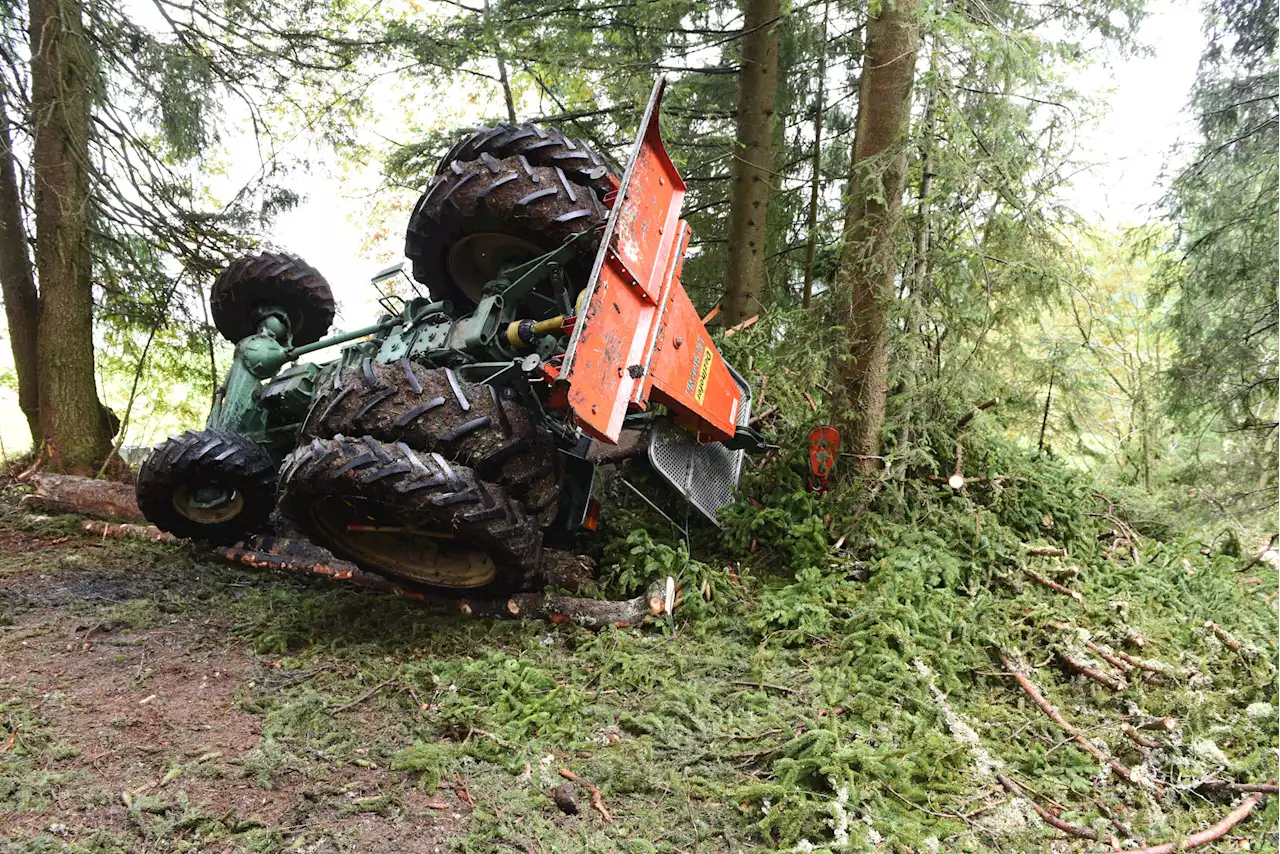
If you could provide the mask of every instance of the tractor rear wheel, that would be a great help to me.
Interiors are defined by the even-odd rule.
[[[412,261],[413,277],[427,287],[433,299],[447,299],[466,312],[479,302],[484,285],[498,276],[504,266],[522,263],[557,248],[570,237],[599,228],[606,220],[609,212],[594,189],[575,183],[561,166],[535,166],[524,154],[502,160],[483,151],[477,161],[452,160],[433,180],[414,208],[407,230],[405,255]],[[581,286],[589,274],[594,251],[587,251],[566,270]]]
[[[541,530],[500,487],[480,480],[470,468],[449,462],[438,454],[414,451],[406,443],[382,443],[370,437],[351,439],[339,436],[303,444],[284,461],[279,479],[280,510],[314,542],[375,572],[399,577],[442,588],[496,593],[532,586],[541,560]]]
[[[216,328],[228,340],[234,343],[256,333],[266,308],[275,306],[288,314],[293,346],[315,343],[326,334],[335,316],[336,306],[330,286],[319,272],[299,257],[282,253],[264,252],[240,258],[230,263],[216,279],[210,291],[210,309]]]
[[[523,156],[534,166],[560,167],[571,181],[594,188],[601,197],[611,188],[610,177],[612,170],[587,142],[581,139],[572,139],[557,129],[530,122],[512,124],[503,122],[494,127],[481,127],[457,142],[441,160],[437,168],[437,174],[444,174],[455,161],[479,161],[485,154],[502,159]]]
[[[387,442],[403,441],[411,448],[435,453],[473,469],[479,477],[503,487],[541,528],[550,524],[558,513],[563,477],[561,458],[550,432],[537,426],[527,409],[494,386],[460,381],[449,369],[430,369],[407,360],[387,365],[366,358],[362,366],[348,368],[320,387],[302,432],[303,440],[341,435],[366,435]]]
[[[246,437],[220,430],[188,431],[169,439],[153,450],[138,471],[135,487],[137,503],[144,516],[159,528],[180,537],[205,541],[219,545],[231,545],[268,528],[275,504],[277,467],[264,449]]]

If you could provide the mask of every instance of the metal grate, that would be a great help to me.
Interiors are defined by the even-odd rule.
[[[652,467],[701,513],[714,523],[718,524],[717,511],[733,502],[745,452],[729,450],[720,443],[698,445],[694,434],[669,421],[656,422],[650,434],[648,456]],[[752,402],[750,388],[744,379],[730,367],[731,372],[743,395],[737,418],[738,426],[747,426],[751,415]]]

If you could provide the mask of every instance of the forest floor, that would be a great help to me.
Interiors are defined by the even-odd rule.
[[[70,517],[36,518],[5,504],[0,518],[0,851],[203,852],[671,851],[828,850],[972,851],[1105,850],[1104,841],[1067,840],[995,783],[993,770],[1004,765],[1045,803],[1098,796],[1097,767],[1029,703],[998,667],[949,699],[932,683],[928,662],[915,662],[931,692],[918,699],[880,691],[883,706],[919,718],[905,737],[896,723],[870,726],[848,659],[882,654],[823,641],[797,648],[784,645],[786,630],[760,633],[739,618],[702,632],[695,621],[596,632],[539,622],[479,622],[389,596],[209,562],[188,547],[86,537]],[[1254,757],[1250,769],[1275,767],[1274,668],[1259,672],[1209,636],[1195,661],[1242,674],[1226,688],[1238,713],[1228,719],[1203,687],[1169,698],[1134,683],[1118,717],[1136,722],[1141,712],[1179,717],[1181,759],[1149,764],[1199,774],[1194,754],[1238,762],[1236,747]],[[1275,569],[1263,563],[1204,598],[1233,632],[1274,616]],[[1163,841],[1216,821],[1239,798],[1196,796],[1123,815]],[[1101,687],[1045,669],[1033,676],[1092,735],[1108,724],[1105,714],[1082,718]],[[1229,833],[1230,850],[1275,851],[1274,803]],[[565,782],[561,767],[578,775],[576,816],[562,813],[548,793]],[[1275,633],[1239,636],[1253,653],[1275,658]],[[1186,662],[1154,625],[1146,653]],[[1069,612],[1072,600],[1038,589],[1021,595]],[[850,773],[866,782],[859,792],[820,783]],[[1042,746],[1030,760],[1009,746],[1038,734]],[[873,576],[853,597],[892,596]],[[798,828],[826,839],[777,843]],[[1089,827],[1091,818],[1068,804],[1062,816]],[[1195,630],[1199,614],[1177,616]],[[1124,761],[1143,761],[1134,746]]]

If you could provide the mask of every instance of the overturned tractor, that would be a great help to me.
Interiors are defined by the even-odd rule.
[[[217,329],[236,344],[235,357],[203,430],[171,438],[154,450],[137,475],[137,502],[149,521],[176,535],[228,546],[283,524],[366,570],[426,588],[502,592],[539,586],[543,544],[592,526],[593,443],[616,443],[624,429],[646,428],[650,463],[695,509],[712,520],[736,488],[744,449],[760,444],[748,426],[752,399],[747,384],[720,356],[679,281],[690,229],[679,216],[685,186],[665,151],[657,127],[662,84],[657,84],[621,179],[585,143],[531,124],[481,129],[451,148],[410,216],[405,252],[426,295],[381,298],[384,316],[368,327],[325,338],[336,309],[323,276],[296,257],[266,252],[231,263],[214,284],[209,300]],[[341,345],[337,358],[325,363],[298,361],[308,354]]]

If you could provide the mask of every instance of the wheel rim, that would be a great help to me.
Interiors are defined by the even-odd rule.
[[[431,531],[404,520],[397,509],[368,502],[354,502],[338,498],[326,498],[312,504],[309,512],[316,531],[335,551],[339,551],[369,569],[439,587],[454,589],[470,589],[486,585],[497,577],[497,569],[491,557],[466,543],[452,539],[445,532]]]
[[[525,262],[544,254],[537,246],[521,238],[506,234],[493,232],[485,232],[465,236],[450,248],[447,259],[447,269],[452,280],[461,292],[474,302],[479,302],[485,284],[498,277],[503,267]]]
[[[198,500],[195,494],[202,488],[208,489],[210,485],[204,484],[191,488],[185,485],[179,487],[173,492],[172,502],[175,510],[186,519],[201,525],[216,525],[231,521],[241,514],[244,507],[244,497],[236,490],[223,490],[225,498],[214,503],[208,503]]]

